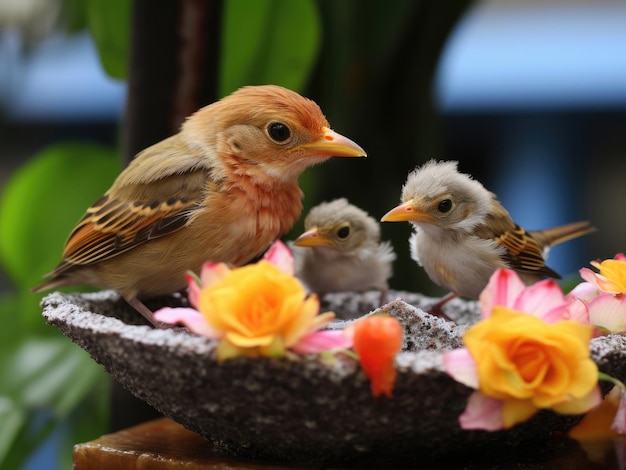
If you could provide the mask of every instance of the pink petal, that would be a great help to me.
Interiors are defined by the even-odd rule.
[[[584,280],[589,282],[595,285],[599,290],[610,293],[620,293],[619,287],[615,285],[615,283],[606,277],[600,274],[596,273],[588,268],[581,268],[579,272],[581,276]]]
[[[570,320],[589,325],[589,312],[588,303],[578,298],[571,296],[565,298],[565,304],[556,307],[539,317],[549,325],[561,320]]]
[[[201,286],[198,284],[196,276],[190,274],[186,274],[185,278],[188,285],[188,298],[190,303],[193,307],[197,309],[199,305],[199,299],[201,290]]]
[[[203,264],[200,277],[201,279],[202,287],[204,288],[218,282],[226,276],[230,272],[230,268],[224,263],[217,263],[209,261]]]
[[[545,312],[537,316],[534,311],[527,311],[526,313],[532,314],[538,317],[548,324],[552,324],[562,320],[571,320],[571,314],[566,304]]]
[[[330,350],[345,349],[352,347],[353,339],[353,335],[348,335],[344,334],[344,330],[324,330],[311,333],[304,336],[295,344],[290,349],[295,352],[301,354],[316,354]]]
[[[466,348],[457,349],[445,352],[443,356],[443,364],[444,368],[449,375],[457,381],[471,388],[478,389],[479,381],[476,363]]]
[[[525,288],[520,294],[512,306],[515,310],[531,314],[546,321],[545,317],[549,314],[551,318],[558,320],[563,319],[562,315],[567,315],[567,304],[561,289],[552,279],[545,279]]]
[[[590,323],[594,326],[607,330],[612,333],[623,332],[626,330],[626,295],[601,294],[589,304],[589,313]]]
[[[503,268],[498,268],[491,277],[487,285],[480,295],[479,300],[483,319],[490,318],[494,305],[499,305],[507,307],[513,307],[514,301],[524,289],[524,284],[515,271]]]
[[[597,274],[592,270],[589,268],[584,267],[579,270],[579,273],[582,279],[597,286],[596,278]]]
[[[572,289],[566,297],[569,298],[574,297],[582,300],[588,303],[598,296],[599,291],[596,285],[590,282],[582,282]]]
[[[198,311],[194,309],[181,307],[181,308],[164,307],[154,312],[154,316],[155,320],[165,323],[172,324],[182,324],[188,327],[193,332],[200,335],[206,336],[210,338],[217,339],[221,338],[224,335],[210,326],[202,314]]]
[[[567,300],[569,303],[568,307],[569,315],[569,319],[585,324],[590,324],[589,315],[589,310],[588,303],[578,298],[568,298]]]
[[[625,253],[617,253],[614,258],[615,260],[626,261],[626,255],[623,254]]]
[[[265,259],[275,265],[282,271],[293,276],[294,272],[294,258],[289,248],[280,240],[276,240],[267,251],[264,256]]]
[[[486,396],[479,392],[474,392],[470,397],[464,412],[459,416],[459,422],[462,429],[478,429],[490,431],[495,431],[503,428],[503,415],[502,417],[503,401]]]
[[[611,429],[616,432],[623,435],[626,434],[626,390],[620,386],[620,398],[617,412],[611,426]]]

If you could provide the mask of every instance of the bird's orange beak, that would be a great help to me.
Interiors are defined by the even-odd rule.
[[[382,222],[399,222],[406,221],[429,222],[433,222],[433,217],[426,213],[417,211],[414,206],[414,200],[412,199],[395,207],[385,214],[381,219]]]
[[[318,228],[315,227],[301,234],[293,243],[294,245],[304,247],[332,247],[334,246],[331,240],[319,234]]]
[[[324,126],[322,138],[316,141],[297,146],[292,150],[304,150],[309,155],[321,157],[325,156],[329,157],[333,156],[344,157],[363,157],[367,156],[366,152],[356,143],[344,136]]]

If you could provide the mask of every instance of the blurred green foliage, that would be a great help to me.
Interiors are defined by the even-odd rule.
[[[104,148],[88,143],[65,143],[53,146],[36,155],[13,176],[0,198],[0,262],[15,285],[15,292],[0,297],[0,309],[3,326],[0,330],[0,468],[19,468],[25,460],[55,429],[61,431],[59,468],[71,468],[71,445],[95,438],[106,431],[109,379],[100,367],[83,351],[42,320],[38,297],[29,292],[59,261],[65,239],[86,208],[105,192],[121,169],[121,158],[117,149]],[[261,1],[227,0],[224,5],[222,63],[219,72],[221,93],[226,94],[245,84],[275,83],[297,90],[305,85],[315,62],[321,37],[321,26],[316,4],[313,0],[265,0]],[[125,79],[128,73],[129,43],[132,2],[125,0],[65,0],[63,16],[68,30],[75,31],[85,24],[92,32],[104,70],[114,78]]]
[[[85,9],[87,24],[98,49],[101,62],[107,74],[115,79],[125,79],[128,75],[130,30],[132,2],[127,0],[87,0],[84,5],[76,7]]]
[[[224,5],[222,45],[219,75],[219,95],[224,96],[245,85],[264,84],[277,84],[293,90],[302,90],[306,84],[318,54],[321,40],[321,22],[315,2],[307,0],[270,0],[250,2],[249,0],[228,0]]]
[[[92,410],[90,421],[95,429],[103,430],[106,423],[105,411],[107,380],[101,368],[85,353],[43,322],[38,304],[40,297],[31,294],[30,289],[42,280],[42,274],[50,270],[58,263],[64,240],[87,206],[99,198],[120,171],[120,159],[115,151],[87,143],[68,143],[53,146],[36,155],[13,176],[0,199],[0,261],[17,288],[14,292],[0,299],[3,327],[0,331],[0,461],[8,468],[16,468],[46,438],[57,422],[74,416],[63,438],[83,440],[87,434],[77,432],[81,427],[76,419],[85,413],[73,414],[79,408]],[[94,407],[94,398],[89,396],[97,387],[106,393],[96,393],[98,405]],[[69,468],[69,453],[63,454],[65,468]]]
[[[0,205],[0,258],[5,269],[18,287],[34,286],[41,281],[42,274],[50,270],[58,263],[63,242],[88,205],[98,199],[113,181],[121,168],[117,152],[88,143],[68,143],[50,147],[34,157],[16,173],[5,189]]]

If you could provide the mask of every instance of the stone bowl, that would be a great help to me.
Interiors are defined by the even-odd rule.
[[[416,294],[391,291],[392,301],[377,309],[378,293],[328,295],[323,306],[332,309],[345,318],[362,316],[372,311],[386,313],[398,319],[404,328],[403,351],[396,356],[397,378],[392,397],[373,397],[367,378],[353,358],[340,354],[333,357],[291,355],[283,358],[237,359],[216,363],[216,341],[195,335],[183,328],[157,330],[149,326],[112,291],[87,294],[50,293],[42,302],[45,319],[85,350],[116,380],[131,392],[168,417],[203,436],[220,452],[247,458],[313,464],[352,462],[383,462],[387,465],[413,464],[427,460],[445,461],[462,456],[464,462],[500,453],[505,460],[525,446],[537,453],[556,433],[568,431],[581,417],[563,416],[546,410],[509,430],[494,432],[461,430],[458,421],[472,390],[450,378],[442,367],[443,351],[462,346],[462,332],[479,317],[476,304],[455,299],[446,306],[446,312],[457,324],[432,316],[421,309],[435,300]],[[621,380],[626,379],[626,338],[617,334],[592,340],[591,354],[601,370]],[[345,319],[330,324],[335,328],[345,327],[351,320]]]

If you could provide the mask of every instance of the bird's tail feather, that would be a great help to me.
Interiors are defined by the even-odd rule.
[[[530,234],[538,241],[541,246],[546,247],[552,246],[590,233],[595,232],[597,229],[587,221],[580,221],[559,226],[543,230],[531,231]]]

